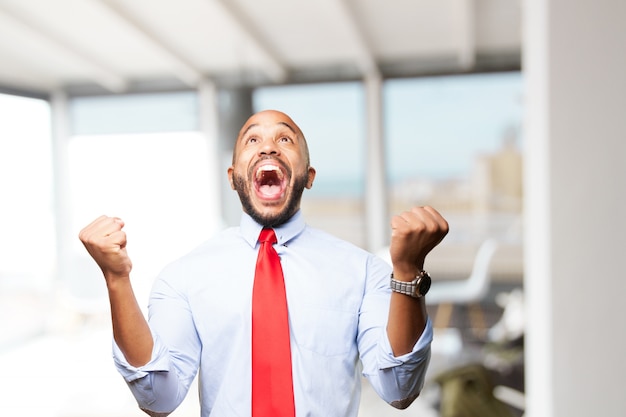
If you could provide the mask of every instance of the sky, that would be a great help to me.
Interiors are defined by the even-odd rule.
[[[503,74],[473,75],[457,79],[453,77],[433,77],[417,81],[409,80],[391,81],[387,93],[386,121],[389,157],[398,170],[391,174],[396,178],[420,175],[434,178],[461,177],[470,170],[474,155],[495,150],[501,146],[504,134],[511,128],[519,133],[522,122],[522,82],[520,73],[507,73]]]

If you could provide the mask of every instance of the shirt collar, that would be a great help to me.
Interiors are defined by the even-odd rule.
[[[304,230],[305,224],[301,211],[299,209],[291,218],[288,222],[274,229],[277,239],[277,244],[282,245],[288,242],[299,234]],[[243,212],[240,224],[240,228],[242,236],[250,246],[254,248],[257,243],[259,235],[263,227],[255,221],[247,214]]]

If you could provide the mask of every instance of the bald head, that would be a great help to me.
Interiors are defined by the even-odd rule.
[[[281,111],[273,110],[263,110],[252,115],[244,124],[240,130],[233,150],[233,164],[238,156],[240,145],[245,139],[246,135],[257,130],[267,130],[271,128],[282,127],[288,129],[292,134],[296,135],[306,161],[307,167],[310,166],[310,158],[308,146],[306,139],[299,126],[295,123],[291,117]]]

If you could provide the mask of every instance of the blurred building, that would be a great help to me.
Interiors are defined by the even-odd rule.
[[[501,148],[492,153],[478,156],[475,161],[471,182],[472,198],[472,207],[475,211],[521,213],[523,202],[523,167],[523,160],[521,151],[517,145],[517,138],[514,130],[510,130],[503,136]]]

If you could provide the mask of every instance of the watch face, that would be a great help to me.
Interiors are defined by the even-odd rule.
[[[418,283],[418,291],[421,296],[426,295],[430,288],[431,284],[431,280],[430,276],[426,273],[424,273]]]

